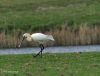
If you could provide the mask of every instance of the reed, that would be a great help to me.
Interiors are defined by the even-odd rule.
[[[100,37],[100,27],[94,26],[95,27],[90,27],[83,25],[85,26],[80,26],[77,30],[68,28],[67,29],[63,28],[60,30],[55,30],[54,35],[55,36],[57,45],[85,45],[96,44],[100,44],[100,39],[99,41]]]
[[[54,43],[50,42],[46,45],[53,46],[60,46],[75,45],[85,45],[96,44],[100,44],[100,27],[98,26],[90,26],[92,27],[85,25],[79,25],[81,26],[76,29],[74,28],[66,27],[64,26],[59,29],[54,29],[56,30],[51,29],[51,30],[45,32],[45,34],[52,34],[54,36],[55,40],[55,41]],[[12,34],[8,34],[4,32],[1,32],[0,35],[0,48],[16,48],[21,40],[22,38],[22,36],[23,32],[20,32],[19,30],[19,32],[15,30]],[[37,46],[37,43],[32,42],[30,43],[26,41],[24,41],[22,47],[28,47]]]

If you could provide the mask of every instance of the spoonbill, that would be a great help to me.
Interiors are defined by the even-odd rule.
[[[33,41],[38,42],[39,43],[39,47],[42,49],[34,56],[32,57],[38,57],[36,56],[41,55],[42,58],[42,53],[44,49],[44,43],[48,42],[49,41],[55,41],[52,35],[46,35],[42,33],[36,33],[32,34],[27,33],[23,34],[23,38],[18,47],[20,47],[24,39],[25,39],[30,42]]]

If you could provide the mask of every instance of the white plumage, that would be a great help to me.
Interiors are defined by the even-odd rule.
[[[54,39],[52,35],[47,35],[40,33],[35,33],[31,35],[31,37],[32,39],[40,44],[44,44],[45,42],[50,41],[48,40],[54,41]]]
[[[26,39],[28,41],[34,41],[39,43],[40,45],[41,50],[36,56],[40,54],[41,52],[41,58],[42,56],[42,52],[44,49],[44,48],[43,44],[49,41],[55,41],[52,35],[47,35],[40,33],[35,33],[31,35],[29,33],[25,33],[24,35],[23,33],[23,38],[20,44],[19,43],[19,48],[21,45],[23,40]]]

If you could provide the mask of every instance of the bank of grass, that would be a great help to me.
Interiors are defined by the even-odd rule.
[[[4,30],[11,31],[14,29],[16,30],[19,29],[22,31],[33,31],[42,30],[46,31],[46,30],[59,27],[63,25],[64,24],[68,24],[68,26],[76,27],[80,26],[80,24],[86,23],[92,25],[99,25],[100,23],[100,17],[99,19],[100,14],[99,13],[100,11],[99,6],[100,8],[99,0],[83,0],[85,1],[79,0],[47,0],[29,0],[8,0],[10,1],[5,0],[1,0],[0,3],[0,31]]]
[[[100,76],[100,53],[98,52],[94,52],[90,53],[72,53],[56,54],[45,54],[44,53],[43,58],[37,57],[38,58],[33,58],[32,55],[1,55],[0,58],[0,76]]]

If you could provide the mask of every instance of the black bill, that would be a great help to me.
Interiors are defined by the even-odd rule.
[[[18,47],[20,47],[22,43],[25,38],[24,36],[23,38],[19,44]]]

